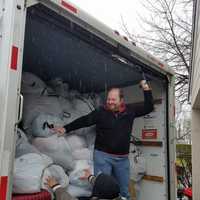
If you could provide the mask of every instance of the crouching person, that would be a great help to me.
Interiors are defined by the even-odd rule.
[[[86,174],[86,176],[84,177],[80,177],[83,179],[87,178],[89,182],[93,187],[92,191],[92,195],[90,198],[90,200],[109,199],[121,199],[120,196],[120,189],[118,184],[114,178],[112,176],[101,173],[97,176]],[[62,188],[59,184],[54,177],[48,177],[47,180],[46,184],[48,187],[52,189],[55,194],[56,198],[56,200],[78,200],[78,198],[72,197],[66,190],[66,188]]]

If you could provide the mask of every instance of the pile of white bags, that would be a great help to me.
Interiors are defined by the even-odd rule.
[[[33,139],[32,142],[33,145],[42,153],[52,158],[54,163],[63,167],[66,171],[71,170],[74,168],[74,160],[72,156],[71,149],[68,143],[65,139],[64,137],[58,137],[55,133],[54,135],[46,138],[42,138],[38,137]]]
[[[59,97],[55,96],[41,95],[37,95],[34,93],[25,93],[24,97],[23,118],[23,129],[29,134],[36,137],[45,137],[44,132],[41,134],[36,130],[39,125],[41,129],[41,124],[43,121],[42,116],[45,115],[51,116],[49,120],[55,122],[55,125],[60,125],[67,124],[80,117],[86,115],[92,111],[94,107],[93,103],[94,99],[88,98],[88,99],[76,91],[73,90],[68,92],[68,88],[66,93]],[[90,132],[91,127],[87,127],[74,131],[75,134],[85,135]],[[47,137],[53,134],[51,133],[46,135]],[[66,96],[68,93],[68,99]]]
[[[22,90],[24,97],[23,122],[22,124],[26,134],[31,137],[31,145],[26,137],[18,138],[16,149],[17,157],[15,167],[14,192],[19,193],[31,193],[40,191],[41,187],[47,189],[43,182],[47,176],[54,176],[64,188],[69,184],[67,191],[73,196],[79,197],[82,196],[91,196],[91,188],[87,180],[83,180],[79,179],[84,175],[84,169],[89,169],[93,174],[93,153],[95,137],[95,130],[94,126],[80,129],[71,132],[63,137],[59,137],[52,129],[52,127],[62,127],[80,117],[86,115],[100,105],[100,100],[99,96],[90,94],[84,95],[75,90],[69,90],[69,85],[59,78],[54,79],[47,84],[36,76],[30,73],[23,73]],[[47,159],[42,156],[43,154],[52,159],[51,161],[43,161]],[[65,173],[69,174],[69,178]]]
[[[53,162],[50,158],[44,155],[30,153],[20,157],[15,160],[14,170],[13,183],[13,193],[22,194],[32,193],[36,193],[41,191],[41,189],[45,189],[49,190],[45,183],[46,183],[46,179],[49,177],[54,177],[62,187],[67,187],[69,183],[69,179],[67,175],[65,173],[62,167],[55,165],[52,164]]]

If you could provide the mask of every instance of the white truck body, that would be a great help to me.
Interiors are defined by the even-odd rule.
[[[46,76],[60,76],[71,84],[74,88],[79,90],[84,93],[94,91],[100,93],[113,85],[121,86],[124,90],[126,102],[132,104],[143,101],[143,95],[137,84],[141,77],[141,69],[145,72],[151,81],[155,103],[155,111],[148,115],[135,120],[133,130],[133,134],[142,141],[140,147],[147,161],[147,171],[145,176],[141,183],[141,188],[139,200],[176,200],[175,177],[175,152],[174,85],[174,73],[168,66],[133,44],[117,33],[96,20],[69,1],[65,0],[0,0],[0,114],[0,200],[10,200],[12,192],[12,177],[13,163],[15,156],[15,139],[14,134],[18,124],[22,117],[23,97],[20,93],[22,71],[29,71],[34,73],[43,78]],[[62,74],[70,74],[69,76]]]

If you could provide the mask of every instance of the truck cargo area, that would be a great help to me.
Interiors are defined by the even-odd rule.
[[[136,58],[131,58],[123,51],[119,45],[113,46],[107,41],[103,40],[103,34],[100,36],[95,35],[87,28],[82,27],[41,4],[36,5],[28,8],[26,21],[24,46],[23,69],[24,72],[30,72],[36,75],[46,82],[58,77],[68,84],[70,88],[78,91],[83,94],[88,93],[96,93],[101,94],[103,99],[108,88],[113,87],[119,87],[123,88],[126,102],[135,106],[140,105],[143,101],[143,93],[138,84],[143,77],[141,72],[144,72],[151,85],[155,102],[155,111],[147,116],[136,119],[134,125],[132,134],[139,140],[139,147],[143,153],[146,160],[146,176],[140,184],[140,195],[137,199],[146,200],[152,200],[157,199],[162,200],[166,200],[169,193],[169,166],[167,119],[167,108],[168,98],[167,100],[168,85],[166,77],[160,73],[154,71],[151,67],[144,64]]]

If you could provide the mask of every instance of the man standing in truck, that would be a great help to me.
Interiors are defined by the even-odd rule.
[[[110,175],[113,175],[119,183],[121,196],[127,198],[125,199],[130,199],[129,191],[128,191],[130,171],[128,155],[129,153],[130,142],[130,138],[133,122],[135,118],[140,117],[149,113],[153,110],[153,99],[151,90],[145,79],[140,82],[141,89],[142,87],[144,94],[144,104],[141,108],[135,109],[131,108],[125,104],[123,93],[120,88],[111,88],[108,92],[107,98],[105,106],[93,111],[87,115],[79,118],[68,124],[63,127],[54,128],[55,132],[61,135],[77,129],[90,126],[96,124],[96,135],[94,155],[94,174],[96,175],[100,172]]]

